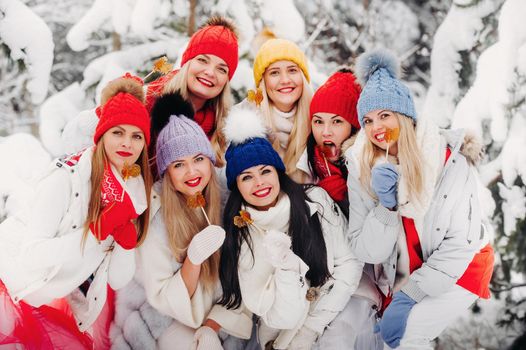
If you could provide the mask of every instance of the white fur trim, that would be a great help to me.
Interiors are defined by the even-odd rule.
[[[254,110],[241,108],[232,111],[227,118],[225,122],[225,126],[223,130],[227,141],[236,144],[242,143],[251,138],[266,138],[266,129],[261,119]]]

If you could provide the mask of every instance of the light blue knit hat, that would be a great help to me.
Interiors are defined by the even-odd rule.
[[[358,118],[360,125],[364,128],[363,117],[372,110],[384,109],[403,114],[411,118],[416,122],[416,114],[412,97],[408,88],[398,79],[399,75],[400,65],[393,53],[385,49],[376,49],[371,51],[366,52],[359,57],[356,64],[356,75],[363,88],[357,104]]]

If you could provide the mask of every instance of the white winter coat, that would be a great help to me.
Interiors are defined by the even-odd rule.
[[[155,201],[152,207],[153,215],[147,238],[138,249],[138,256],[141,274],[140,278],[143,282],[148,302],[157,310],[192,328],[199,328],[215,303],[221,296],[219,282],[213,291],[208,290],[199,281],[196,290],[191,299],[180,271],[182,264],[177,261],[171,252],[162,214],[159,203]]]
[[[273,345],[278,349],[286,348],[298,330],[304,325],[321,334],[324,329],[345,306],[358,285],[362,272],[363,264],[356,259],[345,243],[346,220],[338,207],[324,190],[314,186],[307,194],[314,203],[308,203],[312,214],[319,215],[327,250],[328,269],[332,276],[319,290],[319,297],[309,304],[306,298],[307,284],[303,285],[303,277],[307,270],[293,271],[286,271],[272,268],[263,256],[264,250],[261,244],[265,233],[251,226],[250,233],[253,243],[255,261],[254,266],[249,252],[242,248],[239,265],[239,278],[243,301],[240,310],[230,310],[216,305],[209,317],[217,321],[227,333],[243,338],[250,338],[252,312],[259,315],[268,327],[282,330]],[[224,320],[230,312],[245,313],[245,325]]]
[[[106,240],[98,242],[90,231],[82,251],[81,244],[90,196],[91,159],[94,147],[84,151],[76,164],[70,165],[62,159],[55,160],[49,170],[39,182],[34,200],[30,212],[8,218],[0,226],[0,277],[14,302],[22,300],[35,307],[47,304],[57,298],[66,297],[93,274],[94,278],[85,297],[80,293],[75,293],[76,297],[70,301],[79,329],[84,332],[96,320],[106,301],[107,283],[114,289],[122,288],[133,277],[135,269],[135,258],[133,250],[125,250],[115,243],[111,235]]]
[[[381,205],[365,191],[359,180],[359,166],[360,148],[351,148],[346,154],[349,172],[348,183],[350,207],[348,243],[358,258],[367,263],[376,265],[367,271],[385,293],[393,290],[398,266],[397,249],[405,244],[405,235],[401,219],[401,215],[413,218],[418,233],[424,261],[423,266],[413,272],[402,290],[414,299],[418,301],[427,295],[436,296],[446,292],[463,274],[476,253],[488,242],[482,225],[475,170],[471,164],[479,155],[481,146],[471,143],[464,143],[465,137],[463,130],[437,132],[433,127],[422,125],[422,129],[417,129],[417,139],[421,145],[426,162],[436,164],[426,173],[437,176],[427,176],[424,168],[424,188],[428,189],[429,195],[424,205],[407,210],[413,204],[406,201],[406,190],[399,185],[398,192],[399,210],[390,211]],[[451,150],[451,156],[444,166],[446,144]]]

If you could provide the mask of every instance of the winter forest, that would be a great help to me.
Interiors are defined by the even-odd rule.
[[[78,150],[89,145],[95,125],[90,117],[104,84],[128,71],[143,77],[149,73],[155,60],[165,55],[176,67],[190,35],[212,14],[223,14],[233,19],[240,30],[240,62],[231,83],[236,101],[242,100],[253,86],[252,64],[255,51],[266,30],[297,43],[307,55],[314,89],[323,83],[330,74],[343,65],[353,67],[356,57],[366,50],[378,46],[385,46],[396,52],[402,63],[405,82],[411,87],[420,118],[430,118],[442,127],[467,128],[476,132],[484,142],[486,155],[479,167],[482,202],[487,226],[491,232],[496,255],[496,263],[491,288],[493,298],[476,303],[469,318],[460,320],[437,339],[435,349],[526,349],[526,21],[526,2],[522,0],[312,0],[0,0],[0,158],[2,165],[0,176],[0,222],[11,213],[28,204],[33,179],[57,156]]]

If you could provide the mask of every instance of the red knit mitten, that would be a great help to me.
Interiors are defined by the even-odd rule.
[[[115,241],[123,248],[127,250],[135,248],[137,244],[137,231],[135,226],[130,220],[126,223],[116,228],[113,232],[113,236]]]
[[[107,205],[103,211],[100,218],[100,227],[93,223],[90,224],[90,229],[99,240],[104,240],[118,228],[118,227],[126,225],[132,220],[138,217],[131,200],[127,193],[124,193],[123,202],[115,201]]]
[[[317,185],[323,188],[330,196],[334,201],[338,202],[342,201],[346,198],[347,190],[347,185],[345,179],[340,175],[335,175],[329,176],[319,181]]]

